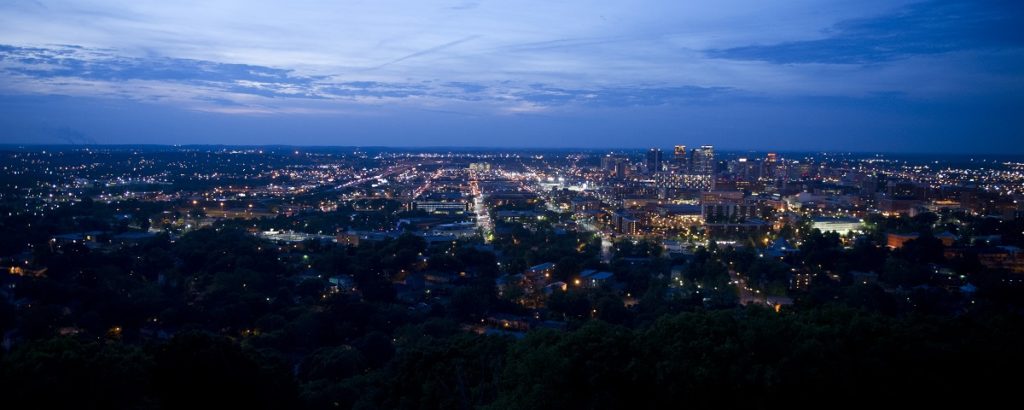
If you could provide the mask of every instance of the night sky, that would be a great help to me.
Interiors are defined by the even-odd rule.
[[[92,1],[6,0],[0,3],[0,143],[201,144],[252,144],[613,148],[711,144],[722,149],[980,153],[1024,153],[1024,2],[975,0],[901,1],[850,0],[586,1],[147,1]]]

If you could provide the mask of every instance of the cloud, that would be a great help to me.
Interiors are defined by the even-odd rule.
[[[48,10],[29,10],[0,3],[0,39],[16,47],[46,49],[36,58],[56,61],[23,61],[23,67],[6,66],[4,71],[40,81],[48,76],[109,83],[133,78],[269,98],[340,99],[440,99],[507,101],[518,96],[576,103],[586,99],[531,94],[530,83],[587,93],[637,88],[630,96],[621,105],[680,101],[669,89],[684,87],[736,90],[754,94],[785,95],[813,94],[859,96],[880,92],[909,92],[929,84],[886,81],[878,75],[910,67],[906,55],[935,56],[927,47],[951,47],[949,38],[967,37],[973,50],[1000,39],[990,35],[956,36],[982,29],[1019,37],[1022,31],[988,23],[1013,3],[972,3],[944,1],[905,5],[905,0],[794,0],[768,3],[754,0],[721,0],[714,5],[688,1],[639,0],[635,3],[564,1],[487,2],[464,8],[462,2],[336,2],[297,0],[286,5],[267,0],[170,3],[138,0],[117,8],[102,2],[52,0]],[[951,59],[969,55],[963,53],[937,63],[952,77],[968,77],[958,70],[979,68]],[[379,85],[369,90],[352,89],[352,82],[372,82]],[[85,47],[76,51],[46,45],[70,43]],[[472,84],[476,91],[448,84]],[[866,81],[851,81],[851,74]],[[62,52],[71,56],[44,55]]]
[[[515,95],[521,99],[534,104],[547,105],[577,104],[598,107],[629,107],[686,104],[701,102],[705,103],[724,96],[741,94],[736,90],[725,87],[672,86],[658,86],[616,87],[585,89],[569,89],[553,87],[543,84],[532,84],[528,88],[516,91]]]
[[[10,80],[0,89],[8,92],[118,98],[195,104],[197,109],[227,113],[270,112],[268,105],[280,105],[297,100],[312,100],[373,104],[383,101],[412,101],[434,107],[439,102],[486,102],[498,111],[507,111],[510,107],[520,112],[540,111],[545,107],[573,105],[580,106],[637,106],[686,103],[733,91],[725,87],[706,87],[687,85],[646,84],[633,87],[619,86],[597,86],[574,88],[545,83],[440,81],[432,80],[396,82],[376,81],[343,81],[341,76],[314,76],[297,74],[294,70],[243,64],[231,64],[208,61],[162,57],[127,57],[110,50],[84,48],[75,46],[23,47],[0,45],[0,75]],[[320,112],[282,109],[281,112]],[[423,55],[426,51],[409,56]]]
[[[38,78],[57,77],[75,77],[84,79],[106,81],[117,81],[138,79],[172,81],[196,81],[219,82],[231,81],[282,82],[297,84],[309,84],[315,78],[291,75],[292,70],[247,65],[164,57],[142,58],[120,56],[112,50],[91,49],[78,46],[18,47],[0,44],[0,63],[5,71]]]
[[[842,21],[824,32],[826,38],[803,41],[792,41],[766,45],[753,45],[707,50],[708,57],[741,60],[754,60],[785,64],[793,63],[867,64],[904,59],[914,56],[939,54],[966,50],[1021,49],[1024,45],[1024,3],[1014,0],[975,1],[971,0],[934,0],[910,5],[880,16]]]

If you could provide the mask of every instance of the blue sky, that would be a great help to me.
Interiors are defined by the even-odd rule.
[[[713,144],[724,149],[1024,153],[1024,25],[1024,2],[993,0],[886,1],[857,0],[581,1],[147,1],[85,1],[7,0],[0,4],[0,143],[73,143],[380,145],[408,146],[625,147]]]

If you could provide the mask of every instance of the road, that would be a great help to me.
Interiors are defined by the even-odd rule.
[[[490,218],[489,214],[489,210],[486,205],[484,194],[480,190],[477,176],[475,171],[470,171],[470,185],[471,193],[474,197],[473,202],[473,211],[476,215],[476,223],[482,234],[485,243],[490,243],[493,230],[493,223]]]
[[[334,190],[339,190],[361,184],[367,182],[388,177],[389,176],[400,173],[413,167],[410,165],[396,165],[388,168],[378,174],[355,179],[335,187]]]
[[[610,238],[610,235],[600,230],[590,222],[586,220],[578,220],[577,224],[587,231],[598,235],[601,239],[601,260],[605,263],[610,263],[613,255],[612,249],[613,243]]]
[[[764,297],[758,291],[754,290],[748,286],[745,278],[733,269],[729,269],[728,271],[730,279],[736,288],[740,305],[747,305],[753,303],[757,303],[759,304],[764,303]]]

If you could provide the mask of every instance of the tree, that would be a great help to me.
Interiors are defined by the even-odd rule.
[[[151,405],[149,398],[154,386],[149,373],[150,359],[141,349],[116,343],[84,342],[71,338],[55,338],[19,347],[4,358],[0,367],[0,385],[4,386],[4,400],[10,408],[137,408]]]
[[[880,278],[884,282],[903,287],[911,287],[923,284],[927,282],[929,275],[926,267],[912,263],[902,258],[894,256],[890,256],[887,260]]]
[[[288,407],[297,400],[297,390],[290,373],[283,364],[269,357],[245,351],[225,338],[199,333],[184,333],[176,336],[166,344],[160,346],[153,352],[154,360],[153,378],[157,396],[162,406],[168,408],[207,407],[276,409]]]
[[[362,354],[351,346],[344,345],[335,347],[326,347],[317,350],[305,358],[299,368],[298,374],[299,378],[306,381],[325,380],[336,382],[360,374],[367,368],[366,361]]]
[[[492,294],[477,287],[471,286],[460,286],[452,292],[450,305],[452,314],[457,318],[461,320],[474,319],[478,319],[487,312],[491,304],[493,296]]]

